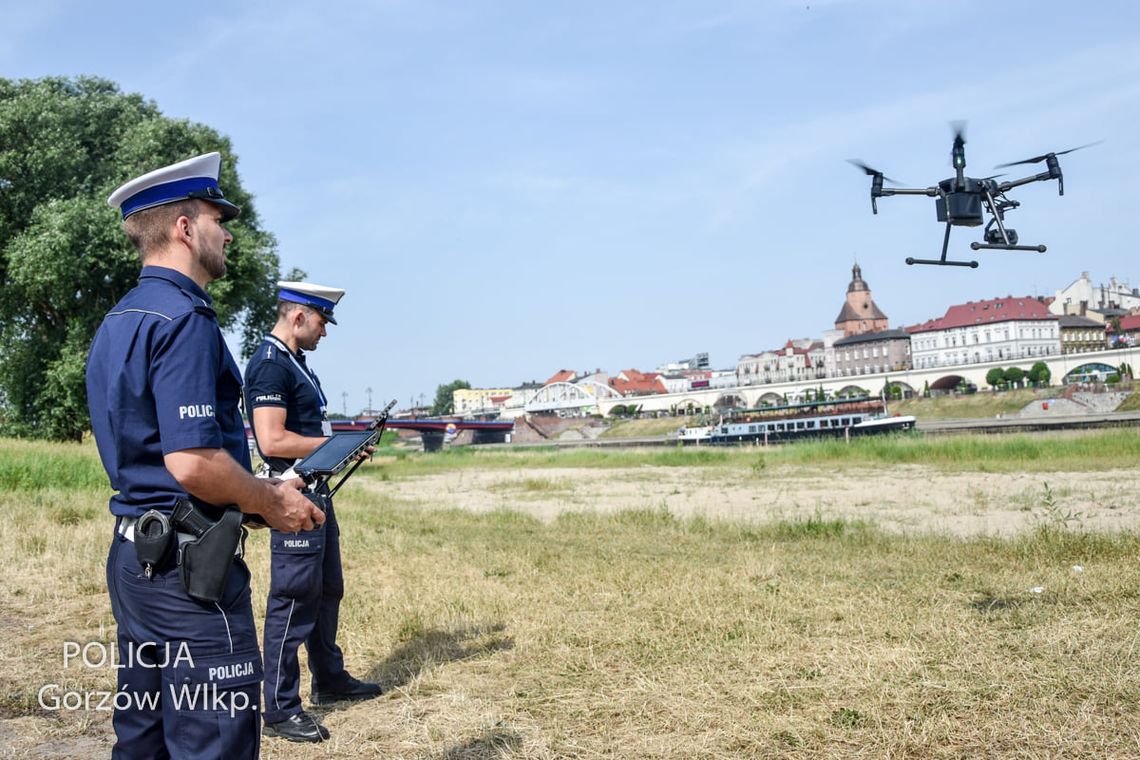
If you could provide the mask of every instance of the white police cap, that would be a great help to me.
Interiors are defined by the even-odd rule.
[[[217,205],[223,212],[223,222],[239,216],[241,209],[225,199],[218,185],[221,165],[221,155],[216,151],[152,171],[128,182],[116,189],[108,198],[108,206],[121,209],[123,219],[136,212],[158,206],[190,199],[198,199]]]
[[[279,289],[278,300],[303,304],[319,312],[329,323],[337,324],[333,314],[333,309],[346,292],[342,289],[302,282],[288,281],[278,281],[277,285]]]

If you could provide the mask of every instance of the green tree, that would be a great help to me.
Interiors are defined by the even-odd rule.
[[[1044,387],[1048,386],[1051,378],[1051,372],[1046,363],[1042,361],[1036,361],[1028,372],[1026,376],[1031,383],[1036,387]]]
[[[1002,368],[994,367],[989,370],[986,375],[985,378],[986,383],[995,391],[1005,380],[1005,372]]]
[[[453,395],[456,390],[463,389],[470,389],[472,385],[467,381],[458,379],[447,384],[437,386],[435,397],[430,413],[433,416],[438,416],[452,414],[454,410]]]
[[[137,282],[140,261],[121,230],[119,213],[106,205],[106,197],[122,182],[169,163],[214,150],[223,153],[222,186],[228,198],[244,208],[241,217],[227,225],[235,239],[227,250],[228,276],[209,285],[222,329],[239,333],[243,351],[250,351],[272,324],[279,264],[274,237],[261,229],[249,195],[240,185],[229,140],[207,126],[163,116],[155,105],[136,94],[123,94],[113,82],[87,77],[75,79],[0,80],[0,281],[5,282],[0,294],[0,430],[7,434],[77,440],[89,427],[84,386],[84,366],[90,341],[105,312]]]
[[[1018,367],[1010,367],[1004,371],[1004,377],[1011,387],[1019,387],[1020,384],[1025,376],[1025,371]]]

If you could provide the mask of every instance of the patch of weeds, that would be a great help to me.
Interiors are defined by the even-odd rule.
[[[396,636],[398,641],[411,641],[422,637],[426,633],[426,628],[422,618],[418,613],[405,618],[399,625],[396,630]]]
[[[1083,523],[1084,513],[1061,507],[1057,502],[1056,494],[1046,481],[1039,501],[1041,512],[1036,516],[1040,524],[1051,528],[1064,529],[1072,527],[1081,527]]]
[[[655,509],[649,508],[625,510],[613,514],[613,520],[618,523],[624,525],[651,527],[674,527],[677,523],[677,519],[663,503]]]
[[[786,730],[782,730],[772,734],[772,740],[776,743],[787,748],[797,748],[803,745],[802,740],[792,732]]]
[[[30,556],[42,556],[46,550],[47,544],[47,540],[46,536],[37,534],[25,534],[20,537],[20,542],[23,552]]]
[[[868,529],[868,524],[861,521],[852,522],[841,518],[824,518],[821,513],[817,512],[809,517],[793,520],[783,520],[773,523],[770,527],[776,538],[785,540],[800,539],[840,538],[856,532],[862,532]]]
[[[72,506],[65,506],[58,510],[53,515],[53,519],[56,524],[63,526],[73,526],[90,520],[95,517],[95,511],[91,508],[80,508]]]
[[[766,474],[767,462],[766,458],[762,455],[752,463],[750,468],[753,477],[762,477]]]
[[[510,480],[493,484],[486,489],[493,492],[519,493],[526,495],[540,495],[568,493],[573,491],[573,484],[567,479],[563,478],[555,479],[530,477],[518,481]]]
[[[832,725],[843,728],[857,728],[865,722],[866,718],[861,712],[852,708],[843,707],[831,713],[829,721]]]
[[[981,614],[1017,609],[1022,604],[1021,600],[1009,597],[1002,597],[989,593],[982,593],[971,601],[970,605],[973,609]]]
[[[492,568],[484,571],[484,578],[504,578],[509,576],[513,573],[509,570],[504,568]]]

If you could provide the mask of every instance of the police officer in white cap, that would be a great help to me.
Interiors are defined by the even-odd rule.
[[[249,758],[258,756],[260,659],[250,599],[249,572],[239,556],[244,533],[238,511],[259,514],[270,526],[283,531],[311,530],[325,515],[299,492],[301,480],[270,481],[253,478],[240,408],[241,376],[226,346],[205,286],[226,273],[226,246],[233,238],[224,225],[241,212],[218,189],[221,155],[211,152],[143,175],[116,190],[107,202],[121,210],[125,232],[140,254],[143,265],[138,285],[107,313],[94,338],[87,363],[87,394],[94,438],[115,494],[109,499],[116,526],[107,564],[107,581],[123,663],[118,670],[118,689],[130,698],[116,701],[113,723],[117,739],[113,758],[203,757]]]
[[[339,609],[344,590],[340,556],[339,529],[332,503],[328,501],[325,525],[299,534],[271,531],[271,579],[264,630],[265,669],[264,686],[264,734],[299,742],[318,742],[328,738],[330,732],[300,705],[298,648],[304,642],[312,675],[312,700],[314,704],[374,698],[382,692],[378,684],[361,681],[346,673],[342,652],[336,643]],[[277,321],[247,364],[245,396],[258,448],[271,476],[289,476],[294,463],[320,446],[332,432],[327,417],[327,401],[316,374],[308,367],[305,353],[314,350],[326,333],[326,324],[336,324],[333,310],[345,292],[340,289],[301,282],[279,282]]]

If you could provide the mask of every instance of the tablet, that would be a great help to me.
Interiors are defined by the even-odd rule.
[[[295,465],[293,469],[301,478],[331,476],[337,474],[355,459],[367,445],[375,430],[336,433],[328,438],[324,443]]]

